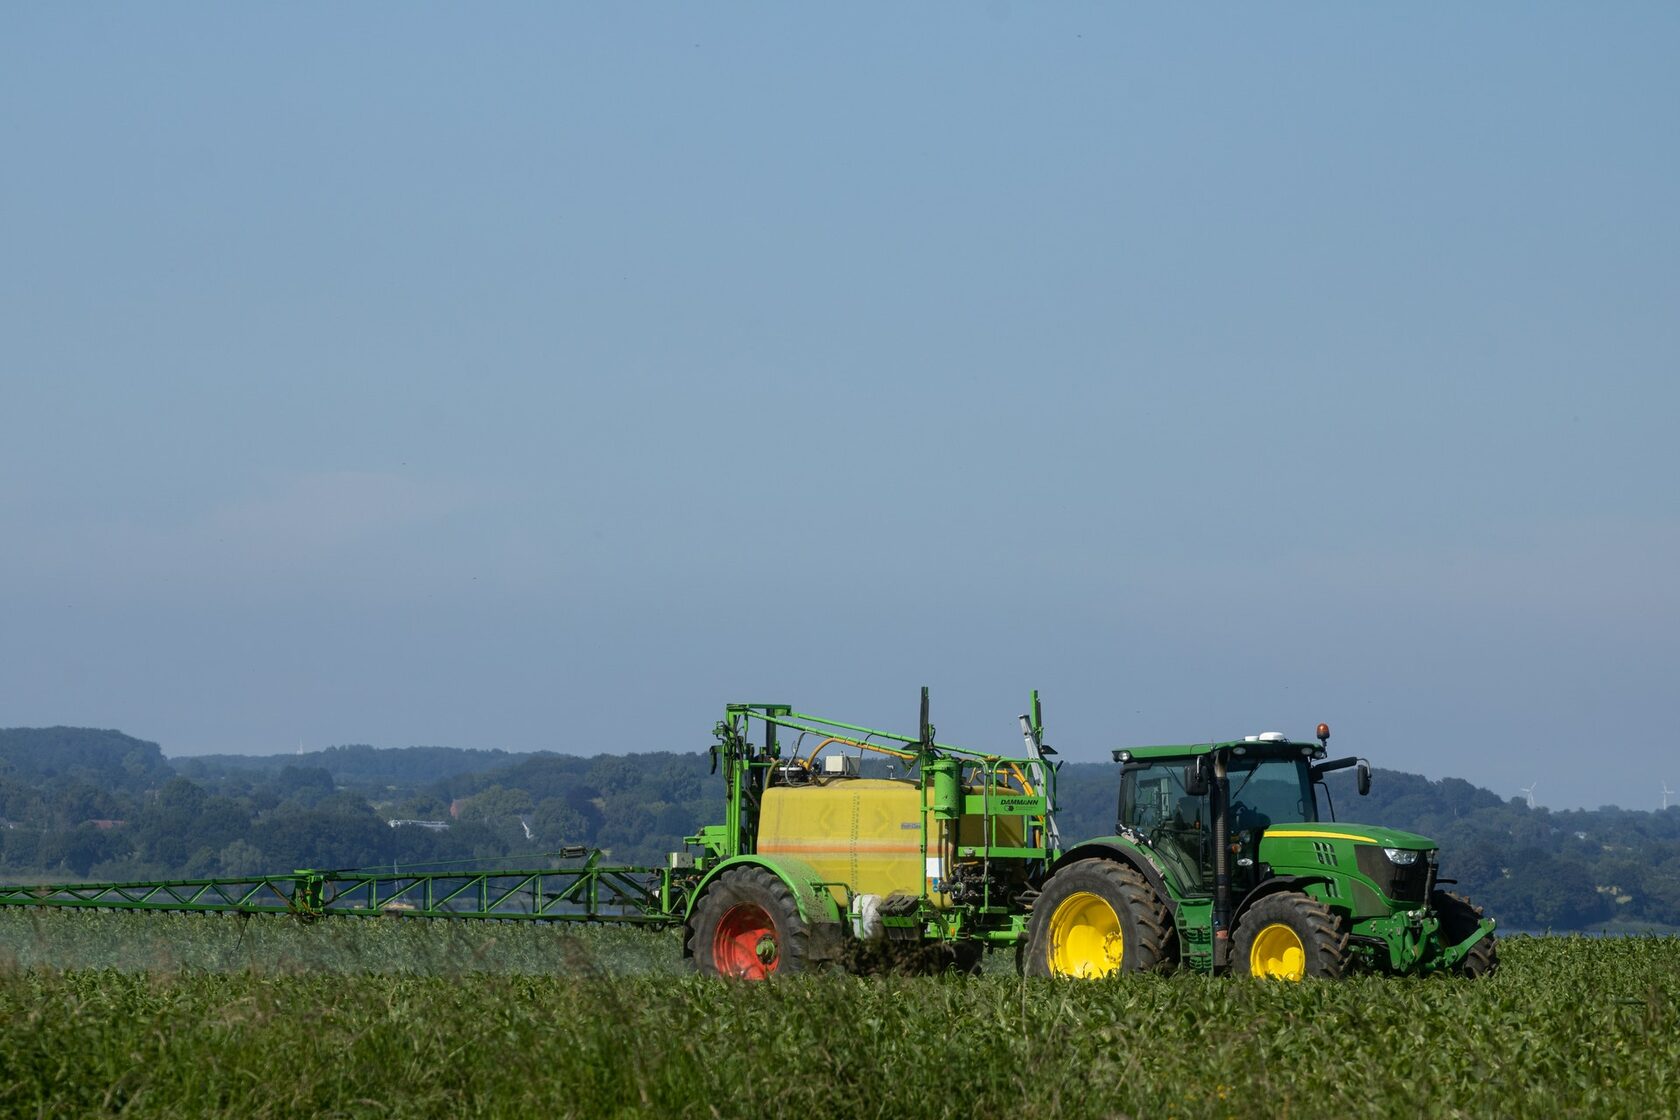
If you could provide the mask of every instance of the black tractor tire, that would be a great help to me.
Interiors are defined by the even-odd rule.
[[[763,867],[747,866],[724,872],[710,884],[695,905],[687,929],[687,945],[694,967],[702,974],[758,981],[806,971],[810,964],[810,931],[787,884]]]
[[[1431,904],[1440,922],[1439,933],[1443,944],[1450,946],[1459,944],[1475,932],[1484,913],[1483,909],[1466,897],[1453,892],[1437,890],[1431,894]],[[1452,968],[1452,974],[1472,979],[1490,976],[1499,966],[1495,932],[1490,931]]]
[[[1234,974],[1263,978],[1289,980],[1341,978],[1347,968],[1349,936],[1345,923],[1325,904],[1296,891],[1281,891],[1261,899],[1240,916],[1233,936],[1231,963]]]
[[[1170,911],[1142,875],[1119,860],[1097,857],[1074,861],[1054,872],[1034,901],[1018,966],[1023,975],[1091,979],[1122,973],[1166,970],[1177,963],[1177,944]]]

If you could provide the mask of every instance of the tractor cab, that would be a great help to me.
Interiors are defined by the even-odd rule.
[[[1144,841],[1174,873],[1185,894],[1212,896],[1216,879],[1216,843],[1223,843],[1230,855],[1229,870],[1233,891],[1251,889],[1260,873],[1259,844],[1267,829],[1277,826],[1307,824],[1334,818],[1326,791],[1322,818],[1318,790],[1325,772],[1357,765],[1361,794],[1369,790],[1369,767],[1362,759],[1350,758],[1324,762],[1328,728],[1320,724],[1320,742],[1298,742],[1274,732],[1218,743],[1130,748],[1113,752],[1122,765],[1118,818],[1119,829]]]

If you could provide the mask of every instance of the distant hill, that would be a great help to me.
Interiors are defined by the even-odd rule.
[[[280,754],[259,756],[223,754],[178,757],[170,760],[175,772],[198,782],[215,782],[231,777],[247,779],[276,776],[288,767],[325,769],[340,787],[371,792],[419,788],[453,776],[505,767],[523,759],[545,756],[551,753],[520,754],[497,749],[473,749],[431,746],[382,749],[358,743],[298,754]]]
[[[106,791],[138,792],[159,785],[175,774],[156,743],[133,738],[118,731],[61,727],[0,729],[0,779],[10,779],[33,787],[53,781],[84,781]]]

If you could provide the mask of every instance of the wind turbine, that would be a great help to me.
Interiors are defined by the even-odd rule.
[[[1535,807],[1534,798],[1534,793],[1537,783],[1534,783],[1527,787],[1519,787],[1519,792],[1526,796],[1527,806],[1531,811]]]
[[[1666,782],[1661,783],[1663,799],[1662,807],[1665,812],[1669,806],[1669,798],[1676,792],[1667,787]]]

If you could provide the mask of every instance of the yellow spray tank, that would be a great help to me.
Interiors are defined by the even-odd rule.
[[[836,767],[832,773],[812,773],[806,781],[772,786],[765,791],[759,824],[758,853],[765,855],[785,855],[805,861],[826,882],[839,904],[847,904],[846,895],[923,896],[940,909],[951,904],[948,881],[963,860],[962,849],[986,847],[988,816],[982,812],[963,812],[965,801],[998,802],[1022,791],[994,783],[963,783],[960,763],[942,758],[928,765],[925,784],[912,779],[856,777],[854,767]],[[1021,848],[1031,822],[1029,817],[991,813],[993,847]],[[828,761],[847,764],[854,760],[831,757]]]

